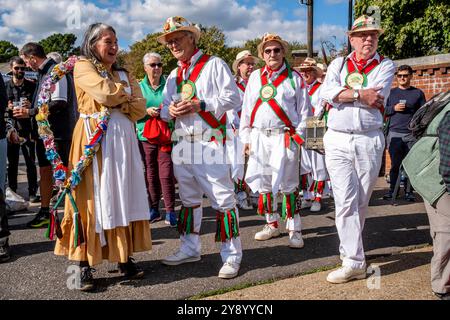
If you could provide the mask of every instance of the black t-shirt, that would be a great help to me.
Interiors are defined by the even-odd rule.
[[[50,113],[48,117],[48,121],[51,129],[54,135],[55,140],[71,140],[76,120],[76,99],[73,78],[70,73],[65,76],[67,80],[67,102],[61,101],[57,107],[53,107],[52,105],[55,101],[50,100],[49,105],[49,109]],[[42,85],[47,77],[51,72],[56,63],[53,59],[49,59],[42,69],[39,72],[37,89],[34,94],[32,105],[36,108],[37,106],[39,94],[41,90]]]
[[[408,125],[412,118],[414,114],[426,101],[424,93],[419,89],[411,86],[407,89],[401,89],[397,87],[391,90],[390,95],[387,101],[386,111],[386,115],[390,117],[389,124],[389,130],[393,132],[404,133],[409,133]],[[406,107],[404,111],[399,112],[394,110],[395,105],[401,101],[399,100],[406,100]]]
[[[20,86],[15,86],[12,79],[6,83],[6,89],[7,97],[8,101],[18,102],[22,98],[27,98],[28,101],[32,102],[32,101],[36,86],[33,82],[26,79],[25,78],[23,84]],[[21,137],[28,138],[31,133],[32,129],[32,118],[21,119],[17,119],[13,118],[13,113],[10,109],[9,113],[9,117],[14,120],[14,125],[16,129]]]
[[[5,114],[7,107],[7,99],[5,85],[2,76],[0,72],[0,139],[2,139],[6,138],[6,131]]]

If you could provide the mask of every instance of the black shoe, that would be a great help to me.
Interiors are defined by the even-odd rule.
[[[80,279],[80,287],[76,289],[85,292],[90,292],[94,290],[95,290],[95,283],[93,277],[92,272],[95,272],[95,269],[88,267],[83,267],[81,268]]]
[[[39,212],[36,215],[33,220],[27,223],[27,227],[32,228],[40,228],[47,227],[50,221],[50,213],[48,209],[43,209],[41,208]]]
[[[36,203],[40,202],[40,197],[34,194],[32,195],[30,195],[29,198],[29,202],[32,203]]]
[[[393,193],[394,192],[390,191],[384,195],[383,198],[385,200],[391,200],[393,197]]]
[[[440,294],[442,293],[434,293],[439,299],[444,300],[450,300],[450,293]]]
[[[8,240],[6,240],[5,244],[1,245],[0,248],[0,263],[7,262],[11,257],[11,253],[9,245]]]
[[[405,196],[405,200],[411,202],[415,202],[415,197],[413,193],[411,191],[410,193],[406,193]]]
[[[124,277],[130,279],[140,279],[144,277],[144,272],[135,262],[134,264],[134,259],[130,257],[127,263],[119,263],[119,272],[123,273]]]

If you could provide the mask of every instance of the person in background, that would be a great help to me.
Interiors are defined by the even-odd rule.
[[[398,87],[391,89],[389,97],[387,101],[385,114],[388,119],[388,127],[387,144],[391,160],[391,167],[389,175],[390,189],[388,193],[382,197],[386,200],[392,199],[394,190],[399,174],[400,165],[410,149],[408,144],[402,139],[410,133],[408,125],[414,114],[426,101],[423,91],[410,85],[413,77],[413,69],[408,65],[400,65],[396,73]],[[412,192],[405,192],[405,200],[413,202],[416,198]]]
[[[49,103],[49,114],[48,121],[54,136],[55,145],[63,163],[67,168],[72,135],[74,125],[76,120],[75,113],[76,104],[75,91],[71,74],[67,74],[58,81],[55,85],[55,89],[52,94]],[[56,63],[53,59],[46,57],[44,49],[40,44],[31,42],[24,45],[20,51],[20,56],[29,68],[39,73],[37,87],[34,94],[32,104],[32,108],[24,108],[14,109],[13,116],[19,119],[33,117],[38,113],[38,104],[39,94],[43,84],[52,71]],[[50,205],[53,189],[53,176],[52,167],[46,156],[46,150],[42,139],[38,138],[36,142],[36,153],[38,160],[40,180],[41,208],[34,218],[26,225],[31,228],[38,228],[45,227],[49,224]]]
[[[24,61],[19,57],[13,57],[10,61],[10,66],[12,75],[12,79],[6,83],[6,92],[8,101],[9,115],[14,123],[14,130],[10,131],[8,142],[8,186],[16,193],[18,186],[17,180],[19,164],[19,154],[21,149],[26,165],[28,186],[29,200],[33,203],[38,201],[36,194],[38,187],[37,181],[36,156],[35,149],[38,136],[36,132],[32,128],[34,119],[28,118],[17,119],[13,118],[13,111],[15,106],[31,109],[31,103],[36,87],[35,83],[24,78],[26,66]]]
[[[10,234],[8,224],[8,219],[6,210],[5,197],[6,166],[7,150],[7,145],[6,132],[13,129],[12,124],[6,122],[7,115],[5,115],[8,103],[5,86],[3,79],[0,73],[0,263],[10,260],[11,254],[9,243],[9,238]]]
[[[227,112],[227,121],[231,127],[226,130],[229,138],[227,141],[227,156],[229,157],[231,165],[231,175],[234,182],[237,201],[237,205],[240,209],[249,210],[253,208],[249,200],[249,193],[251,192],[248,188],[244,180],[244,176],[246,164],[248,161],[248,157],[244,155],[243,145],[239,138],[239,130],[242,107],[240,107]],[[243,50],[237,54],[236,59],[232,65],[233,72],[235,73],[235,80],[238,87],[241,99],[243,99],[250,75],[255,69],[256,64],[260,61],[260,59],[252,55],[249,50]]]
[[[157,53],[151,52],[146,54],[143,58],[144,67],[146,74],[144,78],[140,83],[142,94],[146,101],[147,115],[142,119],[138,120],[136,125],[141,155],[144,162],[145,168],[146,183],[150,210],[150,222],[152,223],[162,219],[159,209],[159,204],[162,192],[166,213],[164,222],[172,227],[176,227],[177,223],[177,218],[174,210],[175,204],[175,185],[171,155],[171,145],[160,145],[158,140],[150,142],[143,135],[144,128],[147,120],[151,118],[157,118],[156,121],[163,121],[159,119],[160,110],[160,106],[163,100],[163,91],[166,81],[163,75],[163,65],[161,61],[161,56]],[[152,124],[158,125],[155,121]]]

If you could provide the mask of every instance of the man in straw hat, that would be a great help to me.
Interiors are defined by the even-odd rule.
[[[336,212],[336,225],[340,240],[339,250],[343,261],[342,267],[328,274],[327,281],[334,283],[342,283],[355,279],[362,279],[366,277],[366,265],[362,237],[362,232],[370,198],[380,170],[385,143],[382,130],[384,106],[389,94],[395,71],[395,67],[393,62],[377,53],[378,39],[383,31],[372,17],[362,16],[355,20],[348,35],[354,51],[346,57],[337,58],[330,64],[321,92],[321,98],[332,105],[327,122],[328,129],[324,138],[326,164],[332,183]]]
[[[241,141],[246,144],[245,149],[249,156],[249,160],[245,180],[253,192],[259,192],[259,198],[258,213],[265,216],[267,223],[262,230],[255,235],[256,240],[266,240],[280,235],[278,224],[280,216],[277,212],[277,194],[280,190],[283,195],[283,204],[281,212],[283,219],[287,220],[286,227],[289,233],[289,246],[293,248],[302,248],[304,244],[301,233],[301,224],[299,212],[296,208],[296,198],[299,181],[299,158],[300,146],[303,142],[304,122],[310,111],[310,103],[304,82],[299,74],[291,69],[285,58],[288,52],[288,43],[275,34],[268,34],[263,35],[262,41],[258,47],[258,54],[266,63],[265,67],[251,74],[244,97],[240,128]]]
[[[238,207],[245,210],[253,209],[249,202],[248,189],[244,181],[245,164],[245,160],[243,149],[243,145],[239,138],[239,129],[242,105],[239,105],[239,107],[227,112],[227,120],[232,128],[226,132],[231,139],[227,139],[227,155],[230,159],[232,178],[235,183],[235,188]],[[236,59],[232,65],[233,72],[235,73],[235,80],[238,87],[241,99],[243,99],[248,80],[256,65],[260,60],[260,59],[252,55],[249,50],[243,50],[237,54]]]
[[[321,201],[325,186],[328,176],[326,168],[324,155],[312,151],[310,152],[303,152],[302,148],[302,160],[304,155],[310,156],[309,157],[313,181],[309,189],[313,201],[302,201],[302,207],[310,207],[310,212],[317,212],[321,210]],[[299,67],[300,72],[306,83],[309,97],[310,97],[312,108],[312,112],[316,117],[322,112],[323,106],[322,101],[319,97],[322,83],[319,80],[323,73],[322,69],[318,67],[315,59],[307,57]],[[305,196],[305,190],[303,192]]]
[[[224,158],[225,113],[241,104],[239,93],[230,70],[224,61],[216,57],[205,55],[197,46],[200,36],[200,30],[182,17],[169,17],[165,25],[163,34],[156,40],[167,46],[178,62],[178,67],[172,71],[167,80],[163,94],[164,98],[160,117],[165,120],[175,118],[175,133],[179,140],[173,150],[174,174],[177,179],[182,206],[178,221],[181,244],[180,249],[174,254],[162,260],[165,265],[177,265],[201,260],[200,230],[202,219],[202,195],[206,194],[217,213],[217,224],[216,241],[221,243],[221,255],[223,264],[218,276],[223,279],[237,277],[242,257],[242,251],[238,225],[238,213],[235,200],[233,183],[231,179],[229,166]]]

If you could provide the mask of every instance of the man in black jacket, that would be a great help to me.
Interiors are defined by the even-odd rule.
[[[72,133],[75,122],[75,109],[76,103],[75,92],[71,75],[66,75],[56,84],[49,103],[49,115],[48,120],[55,139],[55,145],[58,152],[64,165],[68,166],[68,161],[71,143]],[[23,109],[14,112],[14,116],[18,118],[23,118],[35,116],[38,112],[37,104],[42,85],[56,64],[51,58],[47,58],[42,46],[36,43],[27,43],[20,51],[20,55],[29,68],[39,72],[37,88],[34,95],[32,103],[33,109]],[[51,163],[47,159],[45,153],[45,148],[42,140],[38,139],[36,145],[36,152],[40,169],[40,174],[41,208],[39,212],[32,221],[28,223],[28,227],[37,228],[42,227],[47,225],[49,221],[49,209],[52,192],[53,180]]]
[[[3,79],[0,73],[0,262],[4,262],[10,259],[10,251],[9,247],[8,240],[10,233],[8,227],[8,223],[6,211],[5,198],[4,193],[5,195],[6,163],[6,152],[7,148],[6,135],[6,129],[5,114],[7,106],[7,100],[5,86]]]
[[[8,186],[16,193],[18,186],[17,179],[19,163],[19,154],[21,149],[26,164],[27,172],[28,187],[30,202],[37,202],[36,191],[37,193],[37,174],[35,162],[35,142],[38,137],[36,132],[32,132],[32,118],[20,119],[13,118],[13,112],[14,106],[20,105],[21,107],[32,108],[31,102],[36,88],[35,82],[25,79],[25,63],[21,58],[16,56],[10,59],[10,66],[12,74],[12,79],[5,84],[9,110],[9,115],[14,124],[14,128],[10,134],[8,140],[8,146],[7,150],[8,160]]]

